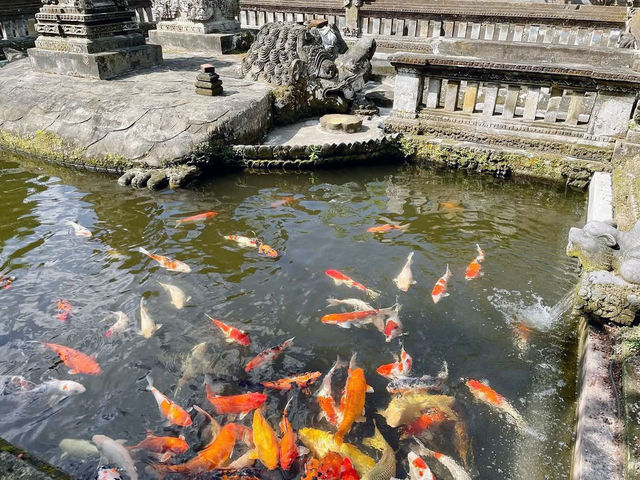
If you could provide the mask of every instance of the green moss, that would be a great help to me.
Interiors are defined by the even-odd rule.
[[[615,164],[612,176],[613,188],[613,198],[615,217],[619,227],[624,230],[630,229],[640,217],[640,163],[635,155],[629,157],[620,157],[618,162]]]
[[[133,162],[120,155],[114,154],[108,154],[103,157],[85,157],[83,150],[66,141],[59,136],[51,132],[40,130],[34,135],[23,137],[4,131],[0,131],[0,149],[4,149],[40,159],[65,165],[118,173],[134,166]]]

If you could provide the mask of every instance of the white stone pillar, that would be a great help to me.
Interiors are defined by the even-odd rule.
[[[590,119],[587,133],[598,136],[616,136],[621,137],[625,135],[632,115],[635,96],[636,95],[630,92],[626,96],[607,93],[598,92]]]
[[[396,73],[393,110],[397,112],[416,114],[419,105],[421,100],[424,82],[424,78],[420,72],[414,69],[404,68],[398,68]]]

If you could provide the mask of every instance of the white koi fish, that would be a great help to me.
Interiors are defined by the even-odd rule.
[[[156,324],[150,316],[147,310],[144,305],[144,298],[141,298],[140,305],[141,328],[139,334],[148,339],[159,329],[162,327],[162,324]]]
[[[118,311],[113,313],[116,319],[115,323],[105,332],[104,336],[108,338],[115,334],[119,334],[123,332],[128,328],[129,322],[129,318],[123,311]],[[105,320],[111,316],[104,319]]]
[[[62,452],[61,458],[65,458],[67,456],[72,456],[81,459],[87,459],[99,455],[99,451],[94,444],[86,440],[80,439],[72,439],[68,438],[63,440],[59,443],[59,447]]]
[[[471,476],[466,472],[462,466],[457,463],[454,459],[442,453],[433,451],[428,449],[420,442],[416,439],[420,445],[419,450],[421,454],[437,459],[444,467],[448,469],[451,475],[454,480],[471,480]]]
[[[67,220],[66,219],[65,224],[73,228],[76,236],[88,237],[92,237],[92,233],[85,227],[77,223]]]
[[[408,256],[406,263],[397,277],[393,279],[394,282],[399,290],[407,292],[411,285],[415,284],[416,282],[413,277],[411,270],[412,260],[414,253],[415,252],[411,252]]]
[[[103,464],[114,464],[121,468],[128,476],[132,480],[138,480],[138,474],[134,462],[128,451],[123,444],[125,440],[114,440],[107,436],[103,435],[94,435],[92,438],[92,442],[96,445],[100,453]]]
[[[189,301],[191,297],[187,297],[182,289],[176,286],[171,284],[167,284],[160,282],[158,282],[171,298],[171,302],[176,309],[181,309],[184,307],[185,303]]]
[[[342,299],[343,300],[332,298],[327,298],[328,306],[332,306],[345,305],[354,308],[354,310],[359,311],[374,310],[374,308],[368,303],[359,299],[354,298]]]
[[[408,452],[409,474],[409,480],[436,480],[436,478],[424,460],[414,452]]]

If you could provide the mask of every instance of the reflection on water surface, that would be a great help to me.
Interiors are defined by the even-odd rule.
[[[345,360],[355,352],[375,393],[367,394],[367,422],[356,424],[346,438],[356,444],[372,433],[374,416],[390,443],[398,450],[398,477],[404,476],[409,443],[374,413],[389,403],[385,379],[374,372],[379,365],[391,362],[402,345],[413,357],[413,375],[436,374],[445,360],[450,368],[447,387],[468,427],[474,459],[472,471],[481,479],[567,479],[575,392],[576,338],[573,327],[557,305],[576,282],[571,260],[563,255],[567,228],[583,221],[584,196],[563,189],[411,167],[384,166],[320,172],[262,175],[230,174],[186,190],[155,193],[118,187],[110,178],[21,161],[0,155],[0,273],[17,278],[9,289],[1,290],[0,375],[20,375],[37,384],[53,379],[80,381],[88,391],[58,403],[32,394],[27,402],[12,395],[0,395],[1,436],[85,479],[94,476],[98,458],[61,457],[59,443],[64,438],[89,439],[99,433],[134,445],[143,439],[148,428],[158,435],[177,435],[179,428],[165,426],[144,378],[150,371],[158,390],[172,397],[189,353],[196,344],[207,342],[207,368],[198,368],[173,399],[185,408],[196,404],[213,411],[204,394],[202,369],[228,394],[264,391],[260,382],[311,371],[327,372],[339,354]],[[382,294],[373,303],[377,309],[399,302],[405,334],[387,344],[373,326],[345,329],[319,322],[323,315],[347,310],[327,305],[327,297],[371,299],[358,290],[336,285],[323,272],[335,268]],[[522,434],[498,412],[474,400],[460,378],[486,380],[520,412],[537,435]],[[58,356],[37,342],[63,344],[96,356],[102,370],[101,375],[70,375]],[[295,391],[289,415],[295,430],[309,425],[328,430],[328,424],[317,420],[318,409],[314,398],[317,382],[310,396]],[[295,341],[272,364],[245,374],[243,366],[256,354],[295,335]],[[276,260],[222,238],[229,234],[255,235],[281,254]],[[250,347],[227,343],[205,314],[245,330],[251,338]],[[139,247],[186,262],[191,273],[172,273],[137,251]],[[269,390],[265,416],[276,427],[289,394]],[[412,272],[417,283],[404,294],[392,282],[413,250]],[[147,339],[138,335],[141,297],[152,319],[163,326]],[[447,285],[450,295],[434,305],[430,291],[448,264],[453,274]],[[475,258],[477,242],[486,254],[480,278],[464,281],[465,267]],[[115,319],[109,312],[125,312],[132,326],[122,334],[104,335]],[[178,286],[191,299],[178,311],[163,283]],[[430,445],[454,457],[457,453],[448,436],[436,433]],[[183,429],[189,446],[198,447],[201,418],[194,415],[194,426]],[[367,228],[388,223],[408,226],[406,230],[367,234]],[[203,222],[176,224],[179,219],[207,211],[219,213]],[[90,238],[76,236],[66,220],[77,222],[93,232]],[[58,317],[58,300],[68,300],[72,309],[64,323]],[[154,477],[138,462],[141,479]],[[336,375],[335,390],[344,382],[345,373]],[[439,479],[448,475],[433,465]],[[192,458],[193,450],[179,458]]]

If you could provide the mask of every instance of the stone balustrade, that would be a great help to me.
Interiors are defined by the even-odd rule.
[[[305,22],[316,19],[325,19],[342,29],[346,26],[344,2],[340,0],[332,0],[321,2],[315,2],[307,0],[281,1],[277,0],[246,0],[240,2],[240,23],[243,28],[258,29],[268,22]]]
[[[0,3],[0,40],[7,40],[16,38],[27,37],[34,34],[34,30],[35,14],[41,6],[41,0],[6,0]]]
[[[145,25],[155,24],[156,22],[154,19],[152,9],[151,0],[128,0],[129,8],[135,12],[136,18],[142,28],[146,30]]]
[[[430,131],[439,136],[452,136],[459,139],[470,140],[514,136],[529,143],[562,142],[584,146],[581,156],[603,160],[607,158],[595,153],[597,148],[605,148],[626,134],[640,84],[640,74],[629,69],[618,69],[577,65],[521,63],[463,57],[399,53],[390,58],[396,72],[396,80],[394,102],[390,124],[401,131],[399,124],[414,125],[416,131]]]

